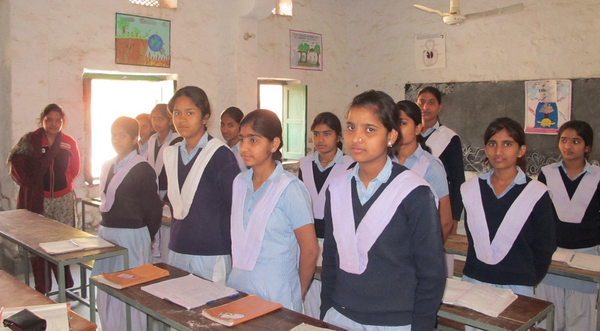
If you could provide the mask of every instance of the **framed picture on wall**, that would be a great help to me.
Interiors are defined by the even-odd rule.
[[[117,13],[115,25],[115,60],[117,64],[122,64],[170,68],[171,63],[170,38],[170,21],[160,19]]]
[[[557,134],[559,126],[571,119],[571,103],[572,87],[571,80],[540,80],[536,81],[525,81],[526,106],[525,113],[525,132],[537,134]]]
[[[304,70],[323,71],[323,52],[322,35],[317,33],[307,32],[294,30],[290,30],[290,68],[294,69]]]

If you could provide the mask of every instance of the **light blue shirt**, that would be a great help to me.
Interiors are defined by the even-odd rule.
[[[436,121],[435,125],[432,127],[426,130],[427,131],[423,134],[420,134],[424,137],[427,137],[440,127],[439,121]]]
[[[446,172],[441,162],[427,151],[423,150],[419,143],[414,153],[406,159],[403,165],[408,169],[412,169],[415,164],[420,160],[422,155],[425,155],[430,162],[426,172],[423,178],[429,183],[439,199],[448,195],[449,191]],[[399,163],[398,159],[394,155],[394,162]]]
[[[517,166],[517,174],[514,179],[512,183],[508,186],[502,194],[498,196],[498,200],[504,196],[516,185],[521,185],[526,183],[527,178],[525,174],[520,167]],[[491,177],[494,172],[494,170],[492,170],[484,174],[477,176],[481,179],[484,179],[493,191],[493,187],[491,183]]]
[[[194,157],[198,152],[198,151],[206,146],[208,142],[208,134],[206,131],[197,144],[192,150],[189,154],[187,151],[187,141],[184,139],[180,146],[180,154],[182,158],[184,165],[187,165]]]
[[[298,260],[299,248],[294,231],[302,226],[313,223],[312,208],[309,193],[302,183],[293,175],[283,169],[281,163],[277,161],[277,165],[274,171],[258,190],[254,191],[254,186],[252,182],[253,168],[241,173],[237,176],[246,183],[246,196],[244,207],[243,226],[247,227],[251,214],[259,201],[269,187],[280,180],[284,176],[293,176],[292,180],[282,193],[267,223],[260,252],[253,270],[249,271],[233,268],[228,281],[227,285],[241,291],[254,294],[263,298],[280,303],[285,307],[300,312],[302,308],[301,291],[298,270]]]
[[[592,166],[586,159],[585,164],[583,171],[573,178],[572,181],[576,180],[578,178],[591,170],[592,170],[592,173],[594,172],[592,169]],[[567,173],[567,172],[564,166],[563,160],[560,161],[556,163],[563,169],[563,171],[566,175]]]
[[[237,144],[230,148],[233,153],[239,166],[241,171],[249,170],[247,169],[249,168],[245,166],[239,150],[239,141]]]
[[[326,167],[322,167],[321,163],[319,159],[319,155],[320,155],[318,151],[315,151],[315,152],[312,157],[313,162],[316,164],[320,172],[322,172],[332,167],[336,164],[339,163],[343,163],[344,159],[344,156],[341,150],[338,148],[336,152],[336,154],[331,162],[330,161]]]
[[[356,164],[348,178],[349,182],[353,177],[356,179],[357,187],[357,193],[361,204],[364,205],[372,196],[382,184],[387,182],[391,176],[392,168],[392,161],[388,156],[386,162],[383,168],[377,176],[369,182],[368,187],[366,187],[360,179],[359,174],[359,163]]]
[[[137,150],[132,150],[127,156],[117,163],[116,161],[113,171],[113,175],[114,174],[120,169],[130,160],[136,155],[138,154]]]

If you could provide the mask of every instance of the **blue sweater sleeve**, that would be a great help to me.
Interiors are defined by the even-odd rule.
[[[465,181],[464,166],[461,141],[459,136],[454,136],[449,143],[445,150],[440,154],[439,158],[442,162],[446,171],[448,179],[449,196],[451,204],[452,216],[454,220],[459,220],[463,210],[463,205],[460,191],[460,187]]]

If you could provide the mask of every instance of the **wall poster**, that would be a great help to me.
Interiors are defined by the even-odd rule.
[[[420,70],[441,68],[445,68],[445,56],[446,50],[445,33],[437,33],[439,34],[419,35],[415,35],[415,58],[416,68]]]
[[[115,26],[116,30],[115,37],[115,60],[117,64],[125,64],[169,68],[171,60],[170,39],[170,21],[166,20],[123,14],[117,13]]]
[[[526,81],[525,84],[526,107],[525,112],[525,132],[539,134],[557,134],[558,128],[564,123],[570,120],[571,114],[571,107],[572,85],[570,80],[539,80],[537,81]]]
[[[290,68],[294,69],[319,71],[323,71],[323,52],[322,35],[317,33],[306,32],[294,30],[290,30]]]

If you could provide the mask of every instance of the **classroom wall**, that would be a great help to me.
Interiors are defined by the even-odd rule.
[[[348,37],[356,42],[349,43],[349,66],[351,70],[353,94],[369,88],[379,88],[390,93],[396,99],[404,98],[404,84],[408,82],[454,82],[522,80],[596,77],[600,75],[600,62],[597,55],[600,51],[600,21],[598,17],[600,2],[593,0],[568,1],[562,0],[465,0],[461,1],[461,13],[466,14],[506,6],[521,2],[525,5],[524,12],[470,21],[458,26],[449,26],[441,23],[441,17],[413,8],[411,4],[416,3],[448,12],[449,0],[421,0],[409,1],[379,0],[356,0],[348,9]],[[446,69],[418,70],[415,65],[414,34],[446,33]],[[421,24],[436,19],[435,23]]]
[[[261,19],[242,17],[241,5],[260,0],[178,0],[178,9],[157,9],[132,5],[126,0],[0,0],[0,120],[13,125],[0,131],[0,155],[6,156],[10,147],[26,132],[36,128],[39,112],[50,102],[60,103],[68,113],[69,121],[65,130],[83,146],[83,111],[81,75],[84,68],[137,73],[173,73],[179,75],[179,86],[198,85],[206,90],[213,106],[213,115],[208,130],[219,138],[218,113],[227,106],[237,105],[246,111],[256,108],[257,77],[295,79],[308,86],[308,123],[320,111],[333,111],[343,118],[348,104],[354,95],[371,88],[384,90],[397,99],[404,99],[404,85],[409,82],[483,81],[552,78],[596,77],[600,75],[600,62],[596,60],[600,49],[598,14],[600,6],[595,0],[568,1],[562,0],[535,1],[524,0],[525,12],[468,22],[463,25],[451,27],[438,22],[425,25],[420,24],[439,17],[412,8],[412,0],[294,0],[294,17],[271,17]],[[172,68],[158,68],[120,65],[114,64],[114,28],[116,12],[172,20]],[[289,69],[289,28],[323,34],[323,72]],[[414,59],[414,34],[445,32],[447,37],[447,68],[421,71],[416,69]],[[0,176],[2,209],[14,207],[14,185],[8,177],[5,162],[0,162]],[[520,0],[463,0],[462,11],[467,13],[513,4]],[[418,0],[421,4],[447,11],[448,0]],[[88,192],[81,175],[76,182],[78,197],[86,196]],[[246,41],[242,37],[246,31],[257,36]]]
[[[130,4],[128,0],[0,0],[0,42],[3,46],[0,85],[0,104],[3,108],[1,118],[12,124],[11,129],[0,131],[0,155],[6,156],[10,148],[23,134],[36,128],[38,115],[45,105],[52,102],[60,103],[68,114],[68,122],[64,131],[72,136],[83,146],[83,125],[82,74],[84,69],[138,73],[164,73],[179,74],[178,86],[197,85],[206,90],[213,108],[213,115],[209,124],[209,132],[220,138],[218,114],[227,107],[235,104],[247,112],[257,107],[257,77],[294,79],[309,85],[309,119],[322,110],[336,111],[341,99],[345,103],[348,98],[345,88],[347,77],[345,70],[345,0],[318,1],[314,0],[295,0],[293,18],[277,17],[259,18],[243,16],[252,8],[274,0],[179,0],[177,10],[150,8]],[[115,64],[114,45],[115,16],[116,12],[171,20],[172,68],[155,68]],[[309,72],[289,69],[289,41],[288,28],[323,33],[332,50],[324,53],[326,72]],[[1,194],[11,199],[3,201],[2,209],[15,208],[16,188],[8,176],[2,175]],[[96,188],[84,186],[81,174],[76,181],[76,192],[79,197],[97,196]],[[247,41],[242,38],[245,32],[257,35]],[[6,174],[8,170],[2,161],[0,173]]]

